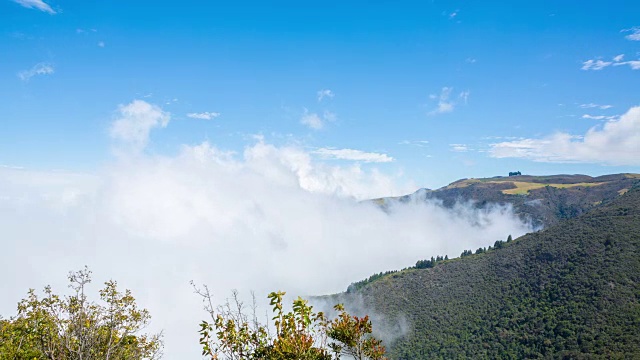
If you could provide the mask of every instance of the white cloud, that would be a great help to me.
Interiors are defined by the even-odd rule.
[[[466,152],[470,150],[467,144],[449,144],[451,151],[458,152]]]
[[[320,102],[325,98],[332,98],[334,97],[334,93],[331,90],[327,89],[322,89],[317,92],[318,102]]]
[[[624,54],[620,54],[616,56],[613,59],[614,62],[619,62],[623,60],[624,56]]]
[[[19,4],[24,7],[32,9],[37,9],[41,11],[46,12],[50,14],[56,14],[56,12],[47,4],[44,1],[40,0],[12,0],[15,2]]]
[[[605,110],[614,107],[611,105],[603,105],[591,103],[587,103],[589,104],[580,104],[579,107],[585,109],[593,108],[597,108]]]
[[[636,41],[640,41],[640,27],[632,27],[634,28],[626,29],[622,30],[622,32],[630,32],[630,34],[626,35],[625,38],[629,40]]]
[[[186,116],[190,118],[207,120],[211,120],[221,115],[217,112],[203,112],[201,113],[188,113]]]
[[[20,79],[24,81],[29,81],[33,76],[40,75],[49,75],[54,73],[54,69],[52,65],[45,63],[39,63],[35,65],[30,69],[22,71],[17,74]]]
[[[640,165],[640,107],[632,107],[625,114],[614,120],[610,120],[602,126],[596,126],[589,129],[584,136],[577,136],[565,133],[557,133],[541,139],[528,139],[492,144],[490,152],[491,156],[498,158],[523,158],[541,162],[569,162],[598,163],[612,165],[628,165],[635,166]]]
[[[380,163],[391,162],[395,160],[391,157],[383,153],[365,152],[360,150],[350,149],[339,149],[325,148],[321,148],[313,152],[325,158],[339,159],[344,160],[361,161],[369,163]]]
[[[449,18],[452,19],[453,19],[458,15],[459,11],[458,9],[454,11],[449,14]]]
[[[127,146],[128,150],[139,151],[144,149],[148,142],[150,131],[154,128],[161,127],[166,127],[170,119],[170,114],[164,111],[159,107],[141,100],[136,100],[126,105],[119,105],[117,113],[117,118],[112,124],[110,130],[111,137],[121,142],[122,144]]]

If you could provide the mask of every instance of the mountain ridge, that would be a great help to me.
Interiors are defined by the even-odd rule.
[[[429,201],[439,201],[444,206],[450,208],[459,202],[471,201],[476,208],[483,208],[491,204],[510,204],[518,216],[524,221],[530,222],[536,228],[543,228],[557,223],[561,220],[575,217],[614,199],[628,190],[640,181],[640,174],[622,173],[593,177],[586,175],[545,175],[541,176],[523,175],[503,177],[461,179],[435,190],[423,188],[411,194],[397,197],[385,197],[370,200],[387,210],[394,205],[412,202]]]

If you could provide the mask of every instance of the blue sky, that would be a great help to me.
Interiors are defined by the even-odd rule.
[[[17,273],[3,282],[0,315],[10,316],[29,286],[38,289],[49,283],[60,292],[66,288],[64,273],[87,265],[96,273],[96,284],[111,277],[133,291],[140,304],[154,314],[152,329],[165,329],[167,359],[198,358],[196,325],[202,320],[201,304],[188,281],[209,285],[219,301],[232,289],[263,294],[282,288],[292,296],[342,292],[350,283],[382,271],[403,268],[436,255],[458,256],[463,250],[487,246],[511,234],[514,238],[533,229],[505,207],[494,206],[482,211],[462,202],[452,212],[432,202],[409,203],[387,212],[361,199],[410,193],[421,187],[437,188],[461,178],[504,175],[517,170],[529,174],[640,172],[640,3],[636,1],[401,2],[395,1],[252,2],[0,0],[0,273]]]
[[[640,172],[640,117],[637,113],[640,58],[640,4],[633,1],[614,1],[607,3],[534,1],[507,5],[503,2],[314,2],[236,2],[232,4],[192,2],[124,1],[85,2],[81,1],[0,0],[0,165],[42,170],[60,169],[93,173],[113,160],[113,124],[119,108],[140,99],[170,115],[170,122],[151,131],[144,153],[172,156],[185,144],[194,145],[206,141],[225,151],[241,152],[259,136],[269,145],[300,147],[318,161],[334,164],[354,164],[413,181],[417,186],[438,187],[460,178],[502,175],[517,170],[527,174]]]

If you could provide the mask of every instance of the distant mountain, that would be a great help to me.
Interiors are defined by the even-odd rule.
[[[501,190],[524,191],[517,182],[544,185],[521,196],[523,202],[515,206],[525,208],[524,202],[540,199],[544,207],[556,206],[555,225],[508,242],[496,243],[493,249],[450,260],[439,260],[424,269],[413,268],[380,276],[349,292],[328,297],[331,302],[356,303],[383,319],[404,319],[408,332],[387,345],[390,359],[513,359],[536,358],[581,359],[640,359],[640,186],[630,186],[615,190],[623,184],[631,184],[628,175],[617,175],[591,179],[571,176],[504,179],[462,180],[438,191],[450,202],[459,194],[473,194],[487,202],[492,197],[510,199],[519,195],[506,194]],[[575,213],[585,211],[584,204],[610,199],[609,194],[613,199],[580,216]],[[558,208],[572,209],[568,214],[574,218],[562,220]],[[613,196],[612,192],[621,192],[621,196]],[[555,184],[573,186],[564,188]]]
[[[596,177],[592,177],[585,175],[569,175],[535,176],[526,175],[475,179],[461,179],[437,190],[421,189],[413,194],[392,198],[381,198],[372,200],[384,207],[388,207],[392,204],[416,201],[439,200],[447,207],[451,207],[458,201],[474,201],[476,207],[482,208],[490,204],[511,204],[518,215],[524,220],[530,221],[535,228],[547,227],[557,223],[560,219],[567,219],[580,215],[601,204],[609,202],[627,191],[640,180],[640,174],[615,174]]]

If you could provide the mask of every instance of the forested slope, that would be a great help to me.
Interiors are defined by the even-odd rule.
[[[586,214],[560,223],[543,231],[526,235],[485,253],[439,262],[433,268],[407,270],[384,276],[354,292],[336,296],[348,304],[355,297],[369,309],[388,319],[405,318],[409,325],[408,334],[388,345],[392,359],[454,358],[488,358],[503,359],[548,357],[555,358],[640,358],[640,189],[635,187],[607,205],[599,207]]]

